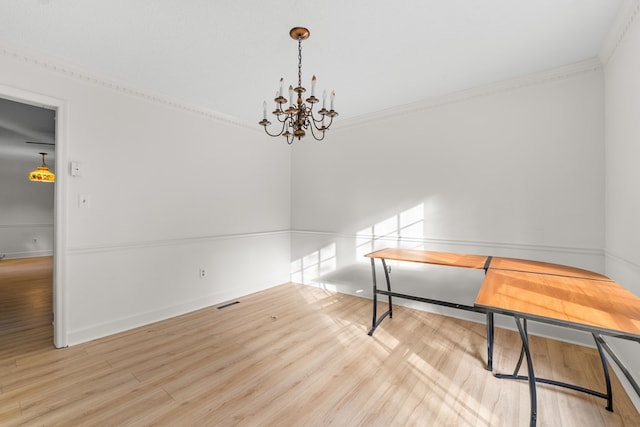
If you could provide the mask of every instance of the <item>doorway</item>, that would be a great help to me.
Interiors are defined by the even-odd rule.
[[[48,259],[51,272],[49,276],[53,345],[57,347],[66,347],[63,274],[64,270],[64,234],[62,229],[64,213],[62,199],[65,176],[62,165],[61,122],[64,105],[61,101],[0,85],[0,176],[3,181],[3,195],[0,199],[0,257],[4,258],[0,263],[7,265],[9,261],[17,259]],[[56,174],[54,183],[28,181],[29,172],[42,165],[42,157],[48,168]]]

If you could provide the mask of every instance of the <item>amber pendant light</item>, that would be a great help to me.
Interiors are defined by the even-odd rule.
[[[52,183],[55,182],[55,174],[49,170],[45,163],[45,157],[47,153],[41,152],[38,154],[42,155],[42,165],[38,167],[34,170],[29,173],[29,180],[37,182],[48,182]]]

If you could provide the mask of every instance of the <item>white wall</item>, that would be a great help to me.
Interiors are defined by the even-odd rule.
[[[370,270],[362,255],[383,246],[400,246],[473,253],[531,258],[577,266],[600,272],[604,271],[603,249],[604,241],[604,181],[603,76],[598,61],[590,61],[558,70],[449,97],[371,118],[350,125],[346,123],[323,144],[297,144],[294,148],[292,166],[292,279],[336,288],[344,292],[370,295]],[[547,332],[566,339],[581,340],[583,336],[562,330]],[[403,281],[404,287],[420,286],[420,278],[417,274],[413,282]]]
[[[62,166],[73,160],[82,162],[82,177],[74,178],[60,172],[65,225],[58,237],[64,244],[65,283],[58,283],[66,305],[64,341],[73,344],[233,298],[286,281],[291,267],[293,280],[319,284],[360,295],[370,294],[370,270],[362,254],[381,246],[404,246],[539,259],[605,271],[603,247],[606,251],[606,273],[638,293],[640,258],[636,220],[640,202],[634,189],[637,180],[638,100],[638,25],[631,27],[606,66],[606,157],[604,142],[604,88],[602,70],[590,62],[357,120],[341,122],[323,144],[304,140],[290,148],[242,125],[202,111],[136,91],[50,59],[0,46],[0,85],[53,98],[65,105]],[[618,347],[627,363],[636,363],[636,348]],[[79,195],[90,195],[90,209],[78,208]],[[199,268],[207,268],[207,278],[199,278]],[[605,182],[607,194],[605,242]]]
[[[290,150],[248,127],[176,102],[144,94],[37,54],[17,52],[7,47],[0,49],[0,85],[7,91],[19,90],[58,100],[64,109],[57,125],[63,129],[57,148],[64,156],[57,161],[65,171],[70,160],[82,162],[82,177],[71,177],[66,173],[58,173],[57,189],[64,193],[55,199],[63,203],[55,208],[64,218],[64,226],[57,232],[65,250],[56,257],[63,257],[64,278],[56,287],[66,311],[55,315],[66,325],[62,342],[73,344],[247,294],[288,280],[289,246],[289,198]],[[90,196],[90,208],[79,208],[79,195]],[[206,279],[198,277],[201,266],[209,270]]]
[[[18,258],[53,255],[54,186],[49,183],[38,183],[29,181],[27,177],[29,172],[42,163],[40,157],[35,157],[29,162],[14,158],[0,158],[0,215],[0,258],[3,254],[8,258]]]
[[[606,242],[606,274],[623,285],[636,294],[640,296],[640,193],[637,186],[640,181],[640,80],[640,1],[627,2],[627,9],[612,32],[611,49],[605,53],[606,119]],[[627,364],[636,381],[640,384],[640,362],[638,355],[640,344],[619,340],[612,344],[620,358]],[[636,400],[636,405],[640,408],[640,399],[633,392],[629,392]]]

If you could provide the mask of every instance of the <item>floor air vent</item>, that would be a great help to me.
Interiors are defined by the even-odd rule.
[[[235,301],[217,307],[217,309],[223,309],[231,306],[237,304],[239,304],[239,301]]]

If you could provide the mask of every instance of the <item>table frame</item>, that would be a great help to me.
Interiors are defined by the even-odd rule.
[[[495,378],[504,379],[525,380],[529,382],[530,404],[530,427],[536,426],[537,420],[537,398],[536,383],[543,383],[570,389],[605,399],[607,403],[604,408],[613,413],[613,397],[610,376],[605,351],[610,355],[622,370],[636,392],[640,396],[640,389],[622,362],[604,340],[603,334],[634,341],[640,343],[640,339],[620,334],[612,333],[610,330],[563,322],[535,316],[531,316],[506,310],[495,310],[494,313],[513,317],[522,342],[521,352],[513,374],[494,373]],[[535,376],[534,365],[530,350],[527,328],[527,320],[550,324],[555,326],[566,327],[591,333],[597,348],[603,369],[603,373],[605,381],[606,392],[601,392],[571,384]],[[528,371],[526,376],[518,374],[522,364],[523,354],[526,358]]]
[[[563,387],[602,398],[607,401],[606,409],[613,412],[613,400],[610,376],[605,352],[609,354],[625,375],[636,392],[640,397],[640,388],[622,362],[605,341],[603,335],[616,337],[634,341],[640,343],[640,334],[636,335],[601,327],[502,308],[487,304],[478,304],[478,297],[472,306],[413,295],[391,292],[390,272],[385,259],[443,265],[466,268],[479,268],[478,265],[444,261],[435,256],[432,260],[429,256],[441,254],[448,258],[457,254],[425,251],[405,251],[412,256],[403,257],[402,249],[377,251],[366,255],[371,259],[373,286],[373,308],[372,325],[368,333],[371,337],[376,329],[387,316],[393,318],[393,308],[392,297],[400,298],[486,314],[487,344],[487,370],[493,371],[494,314],[506,315],[514,318],[522,343],[520,355],[512,374],[493,374],[498,378],[504,379],[527,380],[529,384],[530,400],[530,426],[535,426],[537,422],[537,399],[536,382]],[[527,327],[527,320],[589,332],[593,337],[603,368],[606,392],[602,392],[559,381],[536,377],[530,349]],[[549,277],[555,276],[586,280],[615,282],[605,276],[585,270],[560,265],[497,257],[496,270],[519,271],[523,273],[539,274]],[[380,259],[385,276],[386,290],[378,289],[375,259]],[[386,295],[388,299],[388,310],[377,316],[378,295]],[[494,257],[488,256],[484,264],[485,277],[481,291],[488,279],[487,274]],[[528,375],[519,375],[522,363],[526,357]],[[510,263],[528,266],[523,270],[507,267]],[[385,257],[380,253],[386,253],[392,256]],[[421,253],[425,254],[424,259],[417,255]]]
[[[605,408],[609,411],[613,413],[613,400],[610,376],[604,351],[596,333],[592,333],[599,355],[603,368],[606,389],[605,393],[568,383],[537,377],[535,375],[532,357],[529,347],[529,342],[527,328],[527,318],[523,318],[518,316],[513,316],[523,344],[522,345],[520,355],[513,374],[508,374],[494,373],[495,377],[501,379],[525,380],[529,382],[530,404],[530,425],[535,427],[537,420],[537,398],[536,383],[543,383],[561,387],[592,395],[606,400],[607,404]],[[518,375],[523,361],[523,356],[526,356],[528,375]]]
[[[495,377],[529,381],[530,394],[530,425],[535,427],[537,418],[537,406],[536,383],[546,383],[578,391],[606,399],[606,409],[613,412],[613,399],[605,351],[610,354],[615,362],[620,366],[636,392],[640,395],[640,390],[624,365],[607,344],[603,336],[611,336],[640,343],[640,331],[637,326],[638,318],[638,303],[637,298],[625,309],[624,304],[620,304],[620,309],[609,312],[614,318],[622,313],[626,316],[625,326],[599,320],[582,321],[575,317],[575,309],[570,309],[574,296],[582,296],[582,301],[591,302],[590,297],[580,292],[590,292],[594,286],[603,286],[611,292],[615,302],[623,296],[629,301],[635,296],[607,277],[590,272],[567,267],[568,273],[564,274],[560,270],[562,266],[554,265],[550,274],[537,270],[491,268],[476,299],[476,305],[499,314],[507,315],[514,318],[522,341],[522,348],[519,361],[513,374],[495,374]],[[536,377],[529,349],[530,345],[526,325],[527,320],[583,331],[591,334],[595,342],[602,363],[606,389],[604,393],[565,383]],[[554,308],[557,312],[547,310],[543,306],[530,308],[521,298],[512,291],[516,289],[531,290],[548,299],[547,303],[565,301],[557,294],[558,290],[568,291],[576,288],[565,308]],[[527,358],[528,376],[518,375],[523,355]],[[604,310],[606,306],[596,306],[600,310]],[[511,282],[516,282],[511,289]]]
[[[493,353],[494,331],[494,312],[474,305],[472,306],[441,300],[394,292],[391,291],[390,270],[386,262],[385,258],[371,257],[371,264],[373,284],[373,308],[372,325],[368,333],[371,337],[376,329],[386,317],[393,318],[393,308],[392,297],[405,299],[442,306],[485,314],[486,318],[487,358],[486,370],[493,371]],[[385,276],[387,290],[378,289],[377,283],[375,259],[380,259]],[[388,309],[378,317],[377,311],[378,299],[378,295],[384,295],[388,297]],[[492,258],[488,256],[483,268],[486,273]]]

